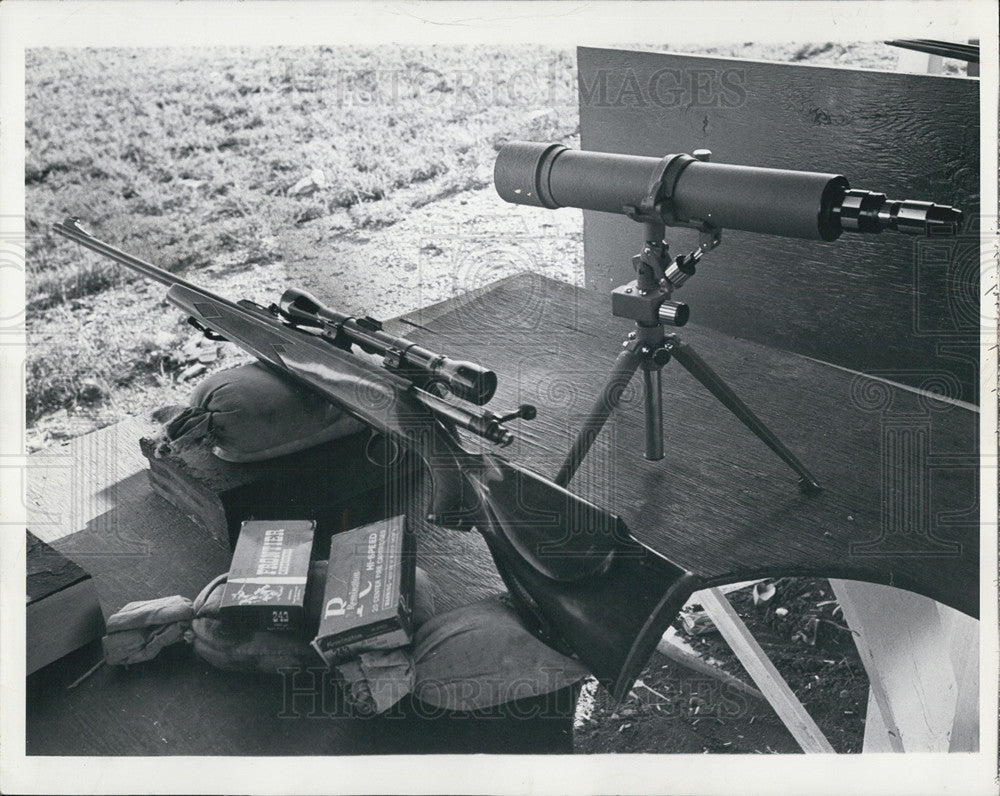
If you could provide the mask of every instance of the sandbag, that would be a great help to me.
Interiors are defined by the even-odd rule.
[[[260,363],[256,362],[211,375],[195,387],[189,405],[167,422],[164,431],[167,445],[172,453],[179,453],[195,445],[209,445],[216,456],[230,462],[254,462],[285,455],[360,431],[365,426],[317,394]]]
[[[434,616],[417,629],[413,642],[414,674],[413,695],[422,702],[435,707],[453,711],[475,711],[559,690],[589,675],[589,671],[580,663],[545,645],[526,628],[511,604],[508,595],[493,596]]]
[[[382,714],[408,694],[427,705],[450,711],[477,711],[559,690],[588,675],[582,664],[546,646],[525,628],[506,595],[499,595],[435,615],[432,585],[426,574],[417,567],[413,617],[415,632],[412,644],[395,649],[365,652],[335,668],[351,707],[362,715]],[[219,610],[226,574],[212,580],[192,603],[179,596],[129,604],[108,621],[109,633],[104,641],[108,664],[128,665],[151,659],[166,645],[183,641],[191,643],[196,654],[214,667],[234,671],[273,674],[286,670],[324,667],[323,660],[310,645],[321,614],[327,561],[312,561],[305,598],[306,627],[299,631],[279,632],[241,627],[220,619]]]

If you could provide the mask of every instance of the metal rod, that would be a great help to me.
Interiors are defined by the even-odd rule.
[[[803,464],[689,345],[674,337],[670,349],[672,356],[747,427],[800,476],[800,485],[805,492],[815,493],[823,489]]]
[[[968,44],[926,39],[901,39],[883,42],[889,45],[934,55],[962,60],[972,63],[980,63],[980,49],[978,44]]]
[[[165,270],[118,249],[98,239],[81,227],[77,218],[69,217],[53,226],[54,231],[75,242],[115,261],[137,272],[150,279],[161,283],[167,286],[180,285],[190,290],[205,294],[205,290],[190,282]]]
[[[645,430],[645,458],[650,461],[656,461],[663,458],[663,420],[661,368],[650,367],[647,362],[643,367],[644,392]]]
[[[575,473],[612,412],[620,402],[622,394],[637,369],[643,360],[643,356],[630,346],[618,355],[613,369],[583,424],[554,481],[559,486],[566,487]]]
[[[644,241],[649,242],[654,242],[658,244],[663,243],[665,232],[665,225],[660,222],[643,222],[643,233]]]

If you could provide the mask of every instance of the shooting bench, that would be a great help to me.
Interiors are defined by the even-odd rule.
[[[979,603],[978,416],[973,406],[977,338],[959,301],[966,286],[954,272],[955,251],[915,262],[906,240],[809,245],[733,233],[683,291],[695,314],[683,335],[807,464],[825,489],[818,495],[802,494],[789,470],[681,369],[669,366],[664,376],[666,456],[659,463],[644,460],[642,396],[635,381],[571,482],[570,489],[619,514],[635,536],[714,585],[782,574],[831,576],[872,678],[867,749],[970,749],[977,736],[977,616]],[[27,748],[33,754],[351,754],[418,751],[566,751],[572,704],[531,711],[532,723],[438,722],[431,731],[421,722],[348,719],[337,713],[321,678],[283,683],[217,671],[185,654],[164,657],[125,673],[102,668],[71,689],[40,686],[28,695]],[[884,165],[868,152],[875,104],[896,107],[860,73],[769,65],[580,49],[581,86],[631,73],[642,83],[657,69],[721,76],[725,69],[744,68],[745,105],[700,108],[581,103],[583,147],[649,155],[709,147],[719,160],[815,170],[853,169],[874,188],[939,197],[975,216],[978,209],[955,181],[977,179],[967,108],[961,110],[957,144],[941,132],[920,139],[955,144],[964,166],[908,171],[915,149],[887,147]],[[610,314],[609,288],[632,278],[627,268],[636,247],[635,225],[625,218],[585,216],[587,290],[526,273],[406,316],[398,327],[418,343],[493,367],[499,376],[497,412],[528,402],[539,407],[537,420],[519,423],[509,457],[545,475],[555,475],[630,326]],[[228,546],[153,492],[137,441],[154,430],[142,421],[128,421],[31,457],[28,488],[31,530],[93,573],[106,614],[131,600],[176,593],[192,596],[229,564]],[[421,526],[420,561],[438,585],[438,597],[454,605],[500,586],[481,538]],[[715,589],[699,595],[804,749],[822,751],[825,741]],[[897,89],[908,122],[944,124],[939,106],[968,100],[954,78],[937,94],[927,84]],[[232,495],[254,498],[256,476],[236,473]],[[786,131],[784,145],[746,130],[757,116],[768,129]],[[335,477],[359,480],[360,459],[343,457]],[[290,484],[307,481],[291,460],[282,478]],[[860,143],[837,154],[831,132]],[[357,494],[345,496],[347,512],[366,508]],[[726,150],[726,135],[751,151]],[[913,91],[931,110],[920,112]],[[908,76],[879,75],[889,83]]]
[[[684,565],[724,583],[758,576],[819,573],[903,585],[940,600],[949,616],[978,608],[974,461],[965,452],[976,439],[974,412],[789,353],[692,325],[688,331],[744,396],[795,450],[819,452],[810,462],[826,490],[819,496],[802,495],[786,468],[682,372],[666,385],[671,418],[668,454],[662,463],[643,460],[641,395],[629,393],[572,482],[572,488],[620,513],[634,534]],[[243,754],[338,754],[432,750],[450,742],[445,730],[421,731],[421,723],[344,719],[325,712],[323,691],[312,683],[277,684],[272,680],[215,671],[195,659],[164,654],[164,658],[127,672],[100,670],[71,690],[49,688],[29,695],[28,752],[52,754],[190,753]],[[29,489],[32,531],[92,571],[106,612],[132,600],[170,593],[193,594],[228,565],[228,548],[153,491],[137,441],[153,429],[138,421],[126,421],[31,458]],[[609,317],[604,296],[529,274],[506,279],[475,296],[460,297],[410,316],[422,341],[461,356],[498,364],[498,407],[528,402],[547,407],[534,422],[523,424],[510,456],[543,473],[554,472],[616,351],[606,343],[622,332],[622,321]],[[948,464],[931,481],[930,505],[954,521],[916,543],[940,546],[930,557],[894,552],[885,531],[879,465],[884,439],[881,427],[885,401],[920,417],[938,455]],[[422,527],[419,554],[445,600],[468,600],[499,585],[480,537]],[[522,732],[516,751],[551,749],[569,719],[550,716]],[[497,750],[498,724],[463,722],[449,748]],[[341,460],[346,479],[359,463]],[[291,481],[302,482],[303,472],[292,470]]]

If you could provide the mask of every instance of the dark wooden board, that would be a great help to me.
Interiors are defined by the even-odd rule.
[[[725,230],[721,247],[708,255],[676,297],[692,306],[692,320],[715,329],[867,372],[880,372],[908,384],[936,383],[963,400],[976,402],[979,329],[979,81],[968,78],[902,74],[579,47],[578,52],[582,148],[649,156],[710,148],[715,162],[844,174],[853,188],[883,192],[891,198],[928,200],[957,206],[965,212],[966,230],[957,239],[917,239],[893,233],[865,237],[847,234],[831,244]],[[630,258],[641,246],[641,226],[622,216],[584,212],[586,286],[603,293],[633,278]],[[667,237],[675,254],[689,250],[697,241],[689,230],[668,229]]]
[[[975,616],[978,612],[977,412],[693,324],[682,335],[803,460],[825,488],[816,498],[799,493],[793,473],[674,362],[663,371],[666,458],[656,463],[644,460],[641,379],[637,378],[569,488],[621,515],[635,536],[709,582],[731,582],[769,575],[821,575],[888,583],[917,591]],[[411,335],[436,350],[482,362],[497,370],[501,388],[491,404],[499,413],[526,401],[539,407],[538,419],[520,423],[518,441],[507,451],[510,459],[552,477],[629,331],[629,323],[611,316],[607,297],[529,274],[504,281],[487,295],[415,318],[429,329]]]

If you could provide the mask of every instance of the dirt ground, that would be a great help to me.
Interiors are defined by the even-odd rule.
[[[591,707],[584,696],[577,717],[575,748],[580,753],[622,752],[767,754],[801,752],[799,746],[767,702],[732,684],[693,671],[655,653],[627,698],[616,708],[605,693],[597,689]],[[845,626],[826,580],[786,578],[771,582],[775,596],[755,607],[751,586],[728,594],[731,603],[837,753],[861,752],[869,682],[849,631]],[[690,637],[683,632],[680,616],[674,624],[680,635],[705,659],[747,685],[754,684],[717,630]],[[691,604],[685,610],[693,614],[701,607]]]

